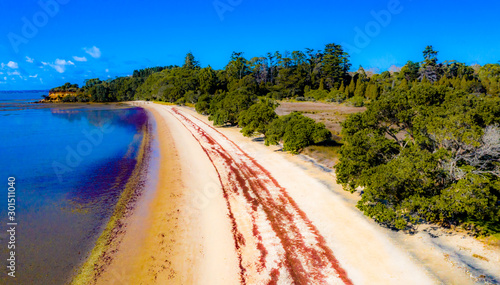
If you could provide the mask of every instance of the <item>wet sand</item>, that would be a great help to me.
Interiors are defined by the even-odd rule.
[[[177,124],[174,118],[161,116],[155,108],[146,108],[154,114],[156,121],[156,131],[160,157],[159,162],[157,185],[141,198],[134,212],[126,221],[125,235],[110,264],[99,277],[96,284],[238,284],[238,264],[236,255],[232,248],[233,242],[231,234],[230,224],[223,198],[215,196],[220,190],[215,170],[211,169],[211,164],[201,148],[181,126]],[[215,195],[209,201],[207,196]]]

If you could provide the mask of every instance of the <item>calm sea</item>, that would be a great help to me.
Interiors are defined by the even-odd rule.
[[[149,118],[143,109],[120,105],[59,105],[33,104],[33,100],[39,100],[46,92],[0,92],[0,230],[0,284],[65,284],[92,247],[112,213],[115,204],[136,164],[136,158],[143,136],[143,129]],[[11,239],[8,224],[8,177],[15,178],[16,203],[15,208],[15,279],[7,275],[10,255],[9,243]]]

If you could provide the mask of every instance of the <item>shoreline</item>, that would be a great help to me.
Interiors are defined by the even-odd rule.
[[[229,245],[233,244],[229,220],[222,197],[213,197],[209,204],[203,203],[204,195],[212,191],[220,191],[215,179],[215,170],[211,170],[208,158],[203,158],[203,151],[181,125],[175,123],[175,119],[163,116],[156,108],[144,108],[151,113],[156,121],[156,130],[160,159],[159,167],[157,171],[158,180],[148,199],[141,197],[132,213],[125,221],[127,225],[123,240],[118,250],[113,253],[111,262],[93,284],[113,284],[113,282],[136,284],[201,284],[207,280],[212,280],[214,284],[237,284],[239,272],[235,253]],[[140,228],[142,233],[138,234]],[[191,163],[196,160],[196,164]]]
[[[124,222],[134,209],[137,201],[142,195],[146,181],[146,174],[150,164],[152,152],[152,137],[154,128],[150,118],[143,129],[143,137],[138,152],[136,165],[125,186],[118,200],[114,206],[114,210],[108,221],[104,226],[104,229],[82,263],[74,271],[73,275],[70,277],[69,284],[79,285],[90,284],[95,281],[105,268],[110,263],[113,252],[117,250],[124,233]]]
[[[267,238],[252,240],[251,233],[245,232],[245,219],[240,217],[238,223],[231,215],[242,215],[250,209],[243,205],[239,197],[228,201],[226,177],[221,179],[226,169],[204,141],[213,139],[236,160],[255,161],[279,182],[297,209],[310,220],[310,226],[317,227],[317,234],[324,239],[324,246],[332,250],[354,284],[429,284],[460,281],[464,284],[474,284],[474,276],[453,262],[453,256],[444,255],[438,244],[433,247],[429,238],[390,232],[361,214],[352,204],[355,199],[332,180],[331,174],[322,172],[309,162],[288,154],[279,152],[277,147],[267,147],[242,136],[237,128],[213,128],[207,118],[187,108],[132,102],[132,106],[141,106],[153,114],[157,127],[160,157],[159,179],[151,200],[139,202],[128,220],[131,227],[125,227],[123,247],[112,253],[112,259],[94,284],[106,284],[118,280],[136,284],[207,284],[238,284],[245,279],[249,283],[267,277],[267,273],[259,273],[259,267],[251,264],[254,260],[259,260],[259,253],[250,247],[243,249],[239,248],[234,228],[243,226],[237,234],[253,244],[265,255],[261,261],[283,255],[274,246],[281,242],[266,244],[273,230],[269,227],[263,232]],[[135,232],[140,219],[145,220],[144,235],[139,237]],[[283,278],[289,278],[290,268],[280,268]],[[263,217],[256,214],[257,226],[262,226]],[[137,218],[140,209],[148,211],[145,216]],[[197,130],[203,130],[204,134],[196,135]],[[492,259],[490,266],[499,260]],[[189,121],[196,123],[189,127]]]

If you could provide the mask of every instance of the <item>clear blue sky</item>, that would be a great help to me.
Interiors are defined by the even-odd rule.
[[[0,1],[0,90],[45,89],[68,82],[82,84],[85,79],[98,77],[104,79],[132,74],[133,70],[151,66],[181,64],[186,53],[192,51],[203,66],[210,65],[215,68],[222,68],[228,60],[232,51],[243,51],[247,58],[264,55],[270,51],[301,50],[307,47],[318,49],[331,42],[348,45],[354,70],[361,65],[366,69],[375,68],[386,71],[391,65],[402,66],[407,60],[420,61],[425,45],[433,45],[439,52],[440,61],[453,59],[470,64],[497,63],[500,59],[500,3],[496,1],[470,1],[390,0],[378,1],[356,0],[351,1],[325,0],[298,1],[294,0],[186,0],[182,1],[74,0],[40,0],[50,4],[46,10],[38,4],[38,0]],[[377,20],[373,13],[384,16]]]

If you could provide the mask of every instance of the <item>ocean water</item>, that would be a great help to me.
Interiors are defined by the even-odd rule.
[[[136,159],[144,134],[145,127],[148,122],[148,116],[144,109],[122,105],[56,104],[34,104],[45,92],[0,92],[0,213],[0,284],[65,284],[91,249],[113,211],[114,206],[136,164]],[[10,255],[9,243],[11,239],[8,202],[9,186],[8,181],[11,176],[15,179],[14,187],[16,196],[15,215],[15,279],[7,275]]]

